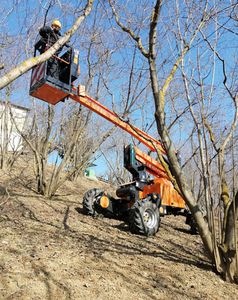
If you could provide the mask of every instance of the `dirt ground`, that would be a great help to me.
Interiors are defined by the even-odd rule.
[[[0,181],[0,299],[91,299],[202,299],[238,299],[238,286],[226,283],[212,271],[212,267],[203,252],[203,248],[199,236],[190,235],[182,217],[169,216],[162,218],[160,232],[154,237],[145,237],[131,234],[126,224],[121,221],[103,218],[95,219],[82,213],[82,195],[87,189],[104,185],[81,178],[76,183],[69,182],[64,185],[56,198],[52,200],[45,199],[33,192],[25,182],[28,188],[21,186],[24,181],[23,177],[13,180],[2,174]]]

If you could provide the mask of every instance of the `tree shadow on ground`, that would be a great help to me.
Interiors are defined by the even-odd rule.
[[[122,253],[131,256],[138,254],[139,255],[144,255],[154,257],[158,257],[164,260],[175,262],[173,263],[192,265],[205,270],[211,270],[211,265],[207,260],[203,259],[201,261],[201,256],[196,254],[185,245],[183,244],[178,244],[171,240],[166,240],[166,234],[161,240],[160,244],[157,239],[152,237],[148,238],[144,236],[140,236],[131,234],[132,238],[132,242],[130,239],[130,235],[122,236],[118,236],[117,239],[112,241],[110,238],[111,231],[116,228],[123,232],[129,232],[128,225],[124,222],[116,225],[105,223],[102,218],[99,223],[91,222],[88,225],[99,228],[111,228],[108,232],[108,237],[101,238],[96,235],[85,233],[81,234],[79,229],[73,229],[68,224],[70,206],[67,206],[62,210],[61,215],[62,222],[61,223],[53,221],[49,219],[43,219],[37,215],[37,210],[29,207],[26,204],[19,201],[20,207],[23,212],[23,216],[30,219],[39,224],[50,226],[61,231],[66,235],[72,239],[76,239],[86,244],[93,251],[98,254],[103,253],[104,251],[116,253]],[[78,207],[74,209],[81,214],[83,209]],[[176,253],[172,250],[175,248],[180,250]],[[38,230],[45,230],[41,225]],[[79,220],[80,224],[85,220]],[[116,231],[111,233],[115,235]],[[166,227],[162,229],[166,231]],[[140,247],[142,243],[144,247]],[[92,218],[89,215],[88,218]],[[168,243],[168,246],[164,243]]]
[[[125,255],[131,258],[143,256],[162,260],[171,263],[183,265],[194,266],[203,270],[212,270],[210,263],[204,259],[201,259],[184,244],[179,244],[166,238],[166,228],[163,228],[165,235],[161,240],[152,237],[148,238],[143,236],[138,236],[130,234],[123,234],[123,232],[128,232],[128,225],[123,222],[118,225],[108,223],[101,220],[93,223],[91,217],[82,216],[77,222],[80,224],[88,220],[88,224],[93,229],[99,229],[92,232],[81,232],[80,227],[75,226],[71,228],[68,221],[71,217],[70,212],[70,206],[64,206],[61,212],[61,222],[56,223],[55,219],[48,219],[38,215],[38,208],[32,208],[21,202],[21,208],[25,218],[30,219],[39,225],[36,227],[32,227],[28,235],[36,236],[36,232],[42,233],[42,236],[49,232],[49,226],[58,231],[53,230],[53,238],[58,239],[56,238],[62,236],[66,238],[59,240],[63,247],[67,247],[71,238],[72,244],[77,245],[77,251],[82,253],[83,251],[88,255],[88,251],[97,259],[108,265],[116,265],[114,272],[123,278],[132,285],[135,284],[134,280],[130,275],[123,272],[123,268],[120,264],[120,260],[115,260],[120,255]],[[52,293],[50,289],[52,282],[57,285],[54,281],[54,279],[49,270],[45,271],[44,266],[37,265],[36,275],[40,276],[45,283],[47,290],[48,299],[53,299]],[[155,280],[154,287],[161,288],[165,289],[169,282],[165,274],[160,275],[160,280]],[[143,277],[149,286],[152,286],[151,279],[142,274],[140,268],[136,269],[132,271],[137,278]],[[157,299],[150,290],[145,290],[141,287],[137,287],[147,294],[150,299]],[[185,296],[184,292],[179,290],[175,285],[173,289],[182,296]],[[79,207],[73,209],[82,215],[83,209]],[[119,229],[121,233],[116,232],[115,228]],[[176,252],[174,251],[175,247],[180,250]],[[175,281],[177,275],[173,274]],[[105,252],[110,255],[105,256]],[[100,232],[104,232],[103,236]],[[178,280],[182,280],[179,276]],[[19,226],[19,231],[22,230]],[[153,274],[154,277],[158,275]],[[154,259],[153,263],[156,263]]]
[[[173,241],[169,241],[172,247],[177,247],[181,250],[181,255],[176,255],[175,253],[164,247],[160,244],[159,246],[156,242],[149,241],[147,237],[139,235],[136,236],[139,237],[144,241],[146,240],[146,243],[150,244],[154,247],[158,247],[157,248],[165,253],[167,252],[167,258],[164,254],[162,255],[161,253],[161,255],[156,252],[151,252],[149,251],[143,252],[143,250],[139,250],[140,254],[153,256],[155,257],[159,256],[164,258],[166,260],[171,260],[178,263],[182,263],[195,266],[201,268],[205,270],[210,270],[211,268],[209,261],[204,260],[203,262],[199,261],[202,259],[198,256],[196,260],[196,254],[191,251],[186,247],[188,246],[184,246],[174,243]],[[127,223],[123,222],[119,224],[106,224],[109,226],[113,228],[119,229],[120,231],[129,233],[129,227]],[[191,235],[190,231],[185,229],[172,226],[173,229]],[[78,207],[74,209],[78,212],[78,213],[86,215],[82,208]],[[187,259],[185,255],[194,257],[194,260],[188,258]],[[116,248],[120,249],[120,244],[118,244]],[[132,234],[133,238],[137,235]],[[91,218],[93,217],[89,216],[87,217]],[[127,248],[126,247],[125,244],[123,247]],[[130,254],[126,252],[126,254],[128,254],[129,255]]]
[[[46,270],[45,266],[42,264],[36,263],[38,264],[33,263],[32,266],[35,275],[38,279],[44,283],[46,290],[46,297],[48,300],[52,300],[55,299],[55,296],[52,290],[52,285],[55,285],[58,289],[62,290],[62,291],[65,296],[64,298],[67,299],[72,299],[72,297],[70,289],[65,285],[61,282],[57,281],[51,274],[50,272]]]
[[[2,196],[6,195],[6,188],[4,186],[0,186],[0,196]]]

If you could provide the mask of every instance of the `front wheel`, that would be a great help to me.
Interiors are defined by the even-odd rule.
[[[158,208],[155,204],[148,200],[144,200],[140,201],[136,201],[134,205],[132,207],[129,212],[129,227],[131,232],[134,233],[149,236],[155,235],[159,228],[160,224],[160,217]]]
[[[97,214],[96,208],[95,205],[97,201],[98,197],[100,197],[102,190],[94,188],[94,189],[89,190],[84,194],[83,201],[83,209],[85,213],[92,216],[96,216]]]

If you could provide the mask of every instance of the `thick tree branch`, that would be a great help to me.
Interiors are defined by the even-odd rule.
[[[151,59],[155,59],[155,47],[157,35],[157,30],[156,30],[158,22],[158,20],[162,4],[162,0],[157,0],[154,8],[152,12],[151,19],[149,37],[149,53],[151,57]]]

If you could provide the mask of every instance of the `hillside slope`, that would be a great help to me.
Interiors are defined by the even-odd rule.
[[[46,200],[21,184],[28,185],[20,176],[12,179],[2,174],[0,181],[0,191],[2,195],[0,202],[0,299],[105,299],[238,299],[238,287],[224,282],[212,271],[211,266],[203,253],[203,249],[199,236],[190,235],[182,217],[167,216],[162,219],[161,227],[156,237],[147,237],[133,235],[128,231],[128,227],[120,221],[103,218],[94,219],[82,213],[82,196],[85,191],[90,188],[103,185],[83,178],[74,183],[69,182],[63,186],[57,197],[52,200]],[[6,184],[10,197],[5,194]]]

